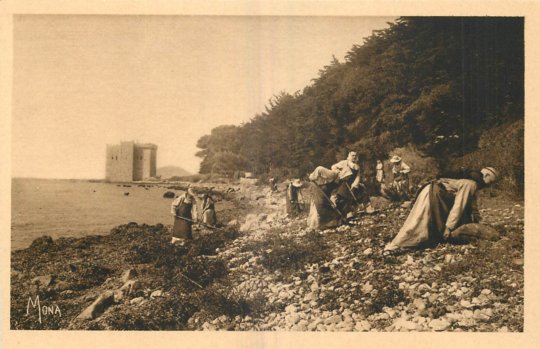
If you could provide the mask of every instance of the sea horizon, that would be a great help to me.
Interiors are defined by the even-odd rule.
[[[151,225],[160,224],[171,224],[170,208],[171,200],[163,197],[164,192],[176,190],[163,188],[161,182],[150,186],[135,182],[117,183],[88,179],[65,179],[17,177],[12,177],[11,194],[11,250],[26,248],[37,238],[46,235],[50,236],[55,239],[62,237],[83,237],[89,235],[99,235],[108,234],[113,227],[131,222],[143,223]]]

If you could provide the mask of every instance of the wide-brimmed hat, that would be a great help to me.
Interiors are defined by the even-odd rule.
[[[301,187],[303,186],[303,182],[302,181],[298,179],[294,179],[291,183],[292,186],[297,187]]]
[[[397,156],[399,155],[394,155],[390,160],[391,163],[398,163],[402,160],[401,157]]]

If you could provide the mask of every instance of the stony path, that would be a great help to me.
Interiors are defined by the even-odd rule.
[[[482,212],[486,222],[508,231],[498,242],[482,242],[460,246],[445,244],[433,248],[392,257],[384,257],[381,252],[385,244],[393,235],[405,217],[407,210],[399,208],[382,211],[360,217],[354,225],[314,233],[306,231],[304,219],[290,220],[282,213],[271,194],[265,193],[266,204],[259,214],[246,217],[243,235],[218,255],[229,261],[230,280],[234,280],[234,290],[250,301],[261,300],[266,304],[260,314],[233,318],[222,316],[202,323],[201,329],[210,330],[224,329],[249,330],[338,331],[522,331],[523,313],[523,276],[522,261],[523,206],[511,204],[496,209],[486,208]],[[328,255],[318,263],[308,263],[294,270],[270,270],[262,265],[272,252],[270,247],[266,251],[246,250],[246,246],[260,244],[271,237],[287,242],[303,242],[311,234],[319,234],[328,246]],[[501,252],[505,253],[504,262],[500,257]],[[191,324],[198,322],[195,316]]]

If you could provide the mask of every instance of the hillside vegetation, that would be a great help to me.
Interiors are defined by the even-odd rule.
[[[228,125],[219,126],[198,140],[199,155],[202,159],[200,173],[221,173],[242,170],[281,177],[303,176],[319,165],[327,166],[344,157],[349,148],[358,151],[366,169],[377,158],[387,158],[395,148],[413,147],[426,156],[433,158],[441,171],[464,165],[492,165],[502,168],[505,187],[516,193],[523,193],[524,46],[522,18],[405,17],[397,20],[388,29],[376,31],[361,44],[352,46],[343,63],[335,59],[321,69],[310,85],[292,94],[285,92],[271,98],[265,112],[254,116],[251,121],[240,126]],[[510,150],[508,155],[501,155],[500,149]]]

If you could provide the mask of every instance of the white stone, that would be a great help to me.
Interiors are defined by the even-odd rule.
[[[413,264],[414,262],[414,260],[412,256],[408,255],[407,254],[407,258],[404,264],[409,265]]]
[[[110,291],[105,291],[89,306],[80,314],[77,317],[77,319],[82,320],[89,320],[94,319],[98,316],[108,307],[113,304],[114,300],[114,292]]]
[[[297,307],[295,305],[291,304],[289,305],[285,308],[285,311],[288,313],[296,313],[297,309]]]
[[[295,313],[296,314],[287,315],[285,318],[287,323],[291,325],[293,325],[299,322],[300,321],[300,317],[299,315]]]
[[[436,331],[444,331],[448,329],[451,325],[451,323],[445,319],[433,319],[429,324],[430,328],[431,328]]]
[[[406,276],[404,280],[405,282],[409,282],[409,283],[414,281],[415,280],[414,276],[410,275]]]
[[[426,308],[426,304],[425,303],[422,299],[418,298],[413,301],[413,305],[420,311],[424,310]]]
[[[329,317],[324,321],[326,325],[337,324],[342,321],[342,319],[341,315],[334,315]]]
[[[481,321],[485,321],[490,319],[491,317],[491,316],[487,314],[484,310],[478,309],[474,311],[473,319]]]
[[[119,289],[122,291],[126,294],[129,295],[133,294],[135,292],[140,289],[141,286],[139,281],[137,280],[128,280],[128,281],[124,283],[124,285]]]
[[[464,310],[462,313],[463,317],[467,319],[472,319],[474,314],[473,311],[469,310]]]
[[[144,298],[142,297],[138,297],[131,299],[130,304],[135,305],[141,304],[144,300]]]
[[[365,283],[362,287],[362,292],[366,294],[371,292],[371,290],[372,292],[374,288],[369,282],[369,281]]]
[[[465,300],[461,300],[460,303],[461,306],[465,308],[470,308],[474,306],[469,301]]]
[[[356,323],[355,328],[355,330],[360,331],[366,332],[371,330],[371,325],[367,320],[363,320],[361,321]]]
[[[417,329],[417,324],[411,321],[406,320],[402,318],[399,318],[393,323],[395,330],[399,331],[402,330],[412,331]]]
[[[156,298],[161,297],[163,296],[163,292],[160,290],[156,290],[151,293],[150,298],[152,299]]]

